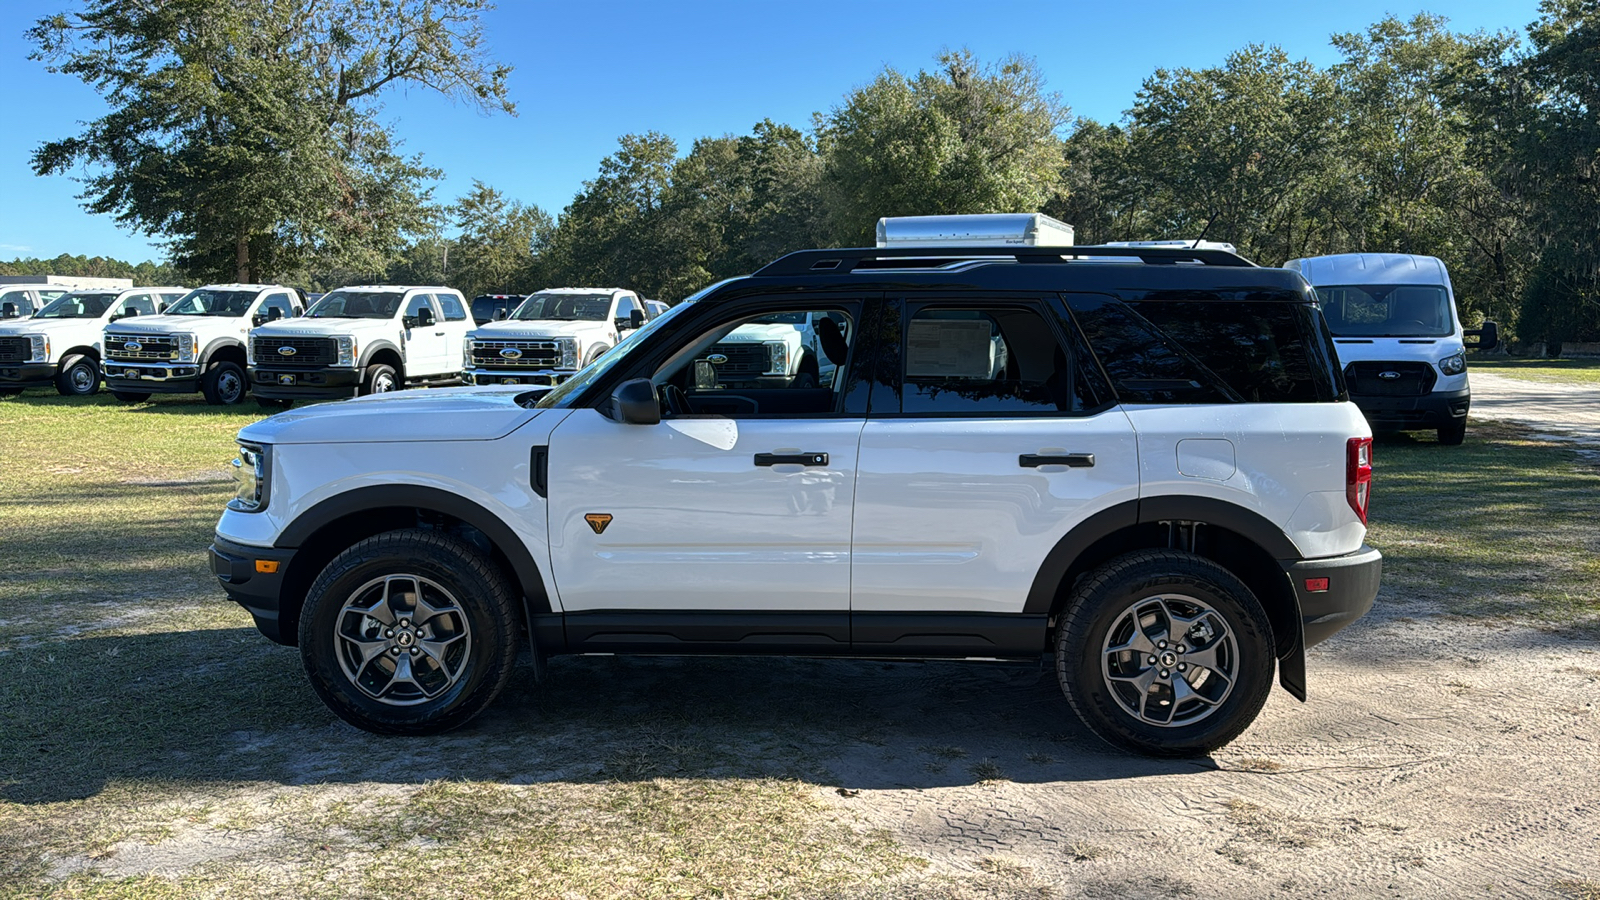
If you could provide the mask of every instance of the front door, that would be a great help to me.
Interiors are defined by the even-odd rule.
[[[760,333],[772,318],[826,308],[850,323],[860,320],[860,301],[823,302],[810,298],[786,306],[781,299],[745,303],[698,327],[684,349],[654,370],[634,374],[652,379],[663,398],[664,416],[659,425],[624,425],[597,409],[578,409],[551,433],[548,451],[548,496],[553,574],[566,620],[568,645],[581,650],[722,648],[734,652],[832,652],[848,648],[851,528],[857,452],[865,411],[846,408],[846,378],[827,388],[718,381],[718,370],[733,363],[706,351],[741,327]]]
[[[406,378],[435,376],[450,370],[446,363],[447,340],[445,323],[437,307],[433,305],[431,295],[418,293],[408,299],[403,316],[414,317],[424,309],[431,310],[435,321],[432,325],[412,327],[407,332],[406,361]]]

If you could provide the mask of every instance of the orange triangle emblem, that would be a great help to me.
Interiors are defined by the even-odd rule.
[[[603,513],[591,513],[583,516],[597,536],[603,533],[612,520],[612,515]]]

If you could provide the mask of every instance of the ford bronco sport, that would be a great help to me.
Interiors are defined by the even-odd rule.
[[[312,686],[339,717],[373,732],[424,734],[456,727],[486,709],[507,682],[516,654],[653,653],[1034,659],[1049,653],[1066,700],[1090,730],[1113,744],[1158,756],[1203,754],[1238,736],[1260,711],[1275,678],[1294,697],[1306,697],[1304,652],[1367,612],[1377,593],[1382,557],[1364,544],[1371,483],[1370,430],[1347,394],[1313,293],[1301,276],[1212,249],[1045,246],[1028,242],[1016,216],[917,219],[909,230],[946,230],[945,239],[874,248],[799,252],[699,292],[554,389],[472,388],[366,398],[266,419],[239,433],[237,496],[222,515],[210,554],[212,570],[269,639],[298,647]],[[734,330],[784,321],[800,313],[837,322],[838,375],[828,384],[701,388],[695,363]],[[1020,238],[969,244],[983,230]]]

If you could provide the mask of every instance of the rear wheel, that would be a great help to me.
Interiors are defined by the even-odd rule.
[[[1462,445],[1466,431],[1466,421],[1465,418],[1437,430],[1439,444],[1453,446]]]
[[[308,592],[300,621],[299,646],[313,689],[340,718],[364,730],[389,734],[433,734],[459,726],[486,708],[504,687],[514,664],[519,629],[511,591],[502,572],[470,545],[434,532],[410,530],[384,533],[362,541],[344,551],[323,570]]]
[[[144,402],[150,398],[151,393],[147,392],[125,391],[112,390],[110,392],[114,398],[122,402],[135,403]]]
[[[202,377],[201,384],[201,393],[209,405],[232,405],[244,401],[247,391],[247,384],[244,369],[234,362],[228,361],[219,361],[213,363]]]
[[[98,393],[100,386],[100,370],[93,358],[85,355],[75,355],[64,360],[55,381],[58,392],[65,396],[90,396]]]
[[[360,390],[361,395],[369,395],[394,391],[399,388],[399,380],[393,367],[383,364],[374,364],[366,368]]]
[[[1086,726],[1109,744],[1152,756],[1194,756],[1218,749],[1242,733],[1257,716],[1270,690],[1275,661],[1270,623],[1255,596],[1233,573],[1202,557],[1180,551],[1142,551],[1116,558],[1090,574],[1073,592],[1058,630],[1056,652],[1058,681],[1069,702]]]

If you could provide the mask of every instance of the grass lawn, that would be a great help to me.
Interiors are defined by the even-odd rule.
[[[1555,359],[1515,358],[1500,356],[1475,356],[1468,358],[1469,371],[1481,371],[1529,381],[1572,384],[1600,384],[1600,359],[1590,358]]]
[[[0,897],[678,896],[1000,896],[992,874],[928,875],[922,860],[827,802],[833,781],[815,760],[874,740],[882,681],[844,678],[811,662],[772,660],[757,691],[739,683],[755,670],[736,660],[558,662],[544,685],[523,668],[491,714],[459,733],[428,739],[381,739],[338,724],[306,686],[295,651],[266,643],[206,572],[203,551],[232,486],[223,476],[236,430],[261,414],[219,410],[185,397],[126,407],[107,397],[70,400],[34,390],[0,402]],[[1596,629],[1600,548],[1594,529],[1600,472],[1580,466],[1572,452],[1501,426],[1474,423],[1462,448],[1439,447],[1429,438],[1390,438],[1379,442],[1371,543],[1385,551],[1390,594],[1428,614],[1530,619],[1550,629]],[[973,764],[967,784],[995,776]]]

